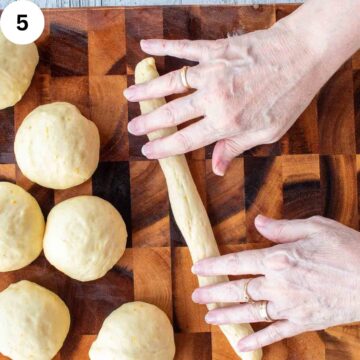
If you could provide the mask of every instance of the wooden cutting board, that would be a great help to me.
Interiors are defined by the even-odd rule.
[[[106,198],[120,211],[126,222],[129,234],[128,248],[119,263],[101,280],[85,283],[77,282],[56,271],[42,256],[25,269],[0,275],[0,291],[21,278],[34,281],[56,292],[69,306],[72,317],[71,331],[57,360],[88,360],[88,351],[106,316],[117,307],[128,301],[141,300],[156,304],[165,311],[173,322],[176,335],[177,360],[224,360],[237,359],[224,337],[216,327],[211,327],[204,322],[205,307],[192,304],[190,296],[197,283],[190,271],[191,262],[189,253],[171,215],[164,178],[157,162],[146,160],[139,151],[146,138],[129,136],[126,130],[127,121],[139,113],[138,104],[127,104],[121,93],[132,82],[135,64],[145,56],[138,47],[141,38],[202,39],[216,39],[238,30],[249,31],[266,28],[293,10],[291,6],[223,7],[196,7],[108,8],[45,11],[46,29],[38,43],[41,55],[41,61],[29,91],[15,107],[0,111],[0,180],[15,182],[31,192],[38,200],[45,214],[58,202],[75,195],[92,194]],[[193,152],[188,158],[197,186],[206,205],[219,244],[223,253],[268,246],[268,242],[257,233],[253,225],[254,217],[259,213],[277,217],[296,218],[322,214],[354,228],[359,229],[358,184],[357,174],[360,168],[360,121],[360,52],[337,72],[288,133],[276,144],[259,147],[236,159],[225,178],[215,177],[211,170],[211,147]],[[16,165],[13,150],[14,135],[24,117],[38,105],[58,100],[68,101],[78,106],[83,114],[96,122],[101,134],[101,162],[92,179],[83,185],[64,191],[55,191],[43,188],[26,180]],[[360,360],[360,327],[350,325],[301,335],[265,348],[264,360]],[[161,73],[181,67],[185,62],[177,59],[161,58],[156,60]],[[261,329],[264,323],[254,326]]]

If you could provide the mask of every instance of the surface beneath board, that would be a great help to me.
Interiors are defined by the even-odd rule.
[[[243,5],[270,4],[279,3],[283,4],[287,3],[291,4],[304,2],[301,0],[70,0],[31,0],[42,8],[57,8],[80,7],[91,7],[98,6],[96,7],[119,6],[145,6],[156,5],[160,6],[179,5]],[[8,5],[13,0],[2,0],[0,4],[0,9]]]
[[[176,334],[177,360],[228,360],[237,358],[224,337],[216,327],[211,327],[204,322],[205,307],[192,304],[191,293],[198,283],[190,271],[191,261],[188,251],[171,215],[164,178],[157,162],[146,160],[139,151],[146,137],[136,138],[127,134],[127,121],[139,113],[138,105],[127,104],[121,92],[133,82],[134,65],[145,56],[138,47],[141,38],[201,39],[216,39],[240,29],[247,31],[266,28],[295,8],[287,6],[233,7],[196,7],[90,9],[45,11],[46,29],[38,43],[41,55],[41,61],[30,89],[16,107],[0,111],[0,180],[12,181],[27,189],[38,199],[45,214],[58,202],[75,195],[92,194],[108,199],[121,213],[127,225],[129,236],[128,248],[119,263],[101,280],[85,283],[77,282],[56,271],[42,256],[25,269],[0,275],[0,291],[19,279],[30,279],[56,292],[69,306],[72,317],[71,331],[63,348],[55,359],[82,360],[88,358],[88,351],[106,316],[117,307],[128,301],[141,300],[156,304],[165,311],[173,322]],[[206,204],[216,237],[223,253],[269,246],[268,242],[257,233],[253,225],[254,217],[259,213],[278,218],[296,218],[322,214],[354,228],[359,229],[358,184],[357,174],[360,167],[360,120],[360,52],[337,72],[288,133],[276,144],[259,147],[236,159],[225,178],[216,177],[211,170],[211,147],[188,154],[189,163],[202,198]],[[64,191],[55,191],[43,188],[25,179],[16,165],[13,150],[14,135],[25,116],[38,105],[57,100],[71,102],[96,123],[101,133],[101,162],[92,179],[83,185]],[[360,326],[350,325],[301,335],[264,348],[264,360],[305,360],[360,360]],[[171,58],[160,58],[156,60],[161,73],[181,67],[185,61]],[[256,330],[266,325],[258,324]]]

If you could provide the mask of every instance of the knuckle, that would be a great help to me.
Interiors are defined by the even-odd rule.
[[[187,103],[189,114],[190,114],[194,113],[197,109],[199,105],[199,102],[197,97],[193,96],[189,98]]]
[[[227,294],[226,295],[230,298],[237,302],[242,300],[243,294],[243,290],[242,292],[243,287],[241,285],[239,281],[229,281],[224,288]]]
[[[311,217],[307,220],[313,221],[320,222],[325,218],[319,215],[315,215]]]
[[[169,44],[168,41],[164,40],[161,40],[163,41],[159,41],[161,42],[159,43],[162,49],[165,50],[167,49]]]
[[[177,124],[176,119],[175,112],[170,105],[167,105],[163,107],[162,112],[162,116],[166,124],[173,126]]]
[[[313,216],[309,218],[308,217],[308,222],[313,223],[319,224],[323,224],[324,220],[325,221],[327,220],[323,217],[318,215],[314,215],[316,216]]]
[[[184,51],[185,51],[189,48],[190,44],[190,40],[185,39],[183,40],[179,40],[178,42],[178,46],[179,50]]]
[[[296,320],[298,323],[303,324],[307,324],[312,321],[313,316],[313,312],[311,309],[307,308],[305,309],[303,308],[302,310],[297,313]]]
[[[241,265],[241,262],[237,252],[232,254],[224,255],[224,260],[225,262],[224,267],[229,270],[228,271],[229,274],[236,274],[237,272],[237,271]]]
[[[274,320],[281,319],[282,317],[281,311],[278,308],[273,302],[269,301],[267,305],[267,311],[270,317]]]
[[[273,251],[272,251],[265,257],[264,262],[265,266],[271,270],[279,271],[286,270],[297,265],[297,257],[292,254],[292,250],[287,250],[280,246],[276,247],[275,246]]]
[[[228,262],[229,268],[237,268],[239,264],[240,266],[240,261],[239,257],[237,253],[233,253],[233,254],[228,255]]]
[[[282,338],[282,334],[278,327],[275,325],[270,325],[267,332],[269,340],[272,341],[276,341]]]
[[[257,336],[254,339],[254,345],[256,346],[253,346],[257,349],[259,349],[263,347],[263,345],[264,345],[262,340]]]
[[[223,57],[227,52],[228,50],[228,46],[229,42],[228,39],[217,39],[212,42],[212,46],[210,47],[205,47],[202,49],[203,55],[203,59],[207,61],[217,58]]]
[[[206,108],[212,105],[214,101],[214,92],[212,91],[199,91],[199,103],[205,108]]]
[[[245,308],[248,314],[248,319],[261,320],[258,309],[257,308],[256,304],[247,304]]]
[[[223,58],[222,59],[218,59],[213,63],[213,67],[216,73],[224,74],[225,73],[230,69],[231,69],[231,63],[230,61]],[[226,81],[222,80],[222,83],[226,85]],[[221,79],[221,77],[217,78],[220,79]]]
[[[224,38],[226,39],[219,39],[215,40],[214,52],[219,51],[220,51],[221,56],[222,55],[226,54],[229,48],[230,43],[228,38]]]
[[[289,253],[290,263],[292,267],[294,267],[304,259],[305,257],[304,251],[302,246],[293,246],[295,247],[291,247],[288,252]]]
[[[220,48],[219,39],[213,41],[213,45],[214,45],[211,49],[208,47],[203,47],[202,50],[202,59],[205,61],[209,61],[219,56],[219,52]]]
[[[230,140],[226,140],[225,143],[225,147],[228,151],[228,153],[233,154],[231,155],[236,156],[242,152],[241,147],[236,141]]]
[[[178,133],[175,136],[175,140],[179,145],[181,149],[181,151],[186,152],[190,151],[192,147],[191,141],[190,141],[189,137],[180,132],[176,132]]]
[[[262,282],[263,284],[262,278],[255,278],[251,280],[250,280],[248,284],[248,288],[247,289],[250,296],[253,300],[263,300],[265,299],[261,299],[260,292],[261,287],[262,289]]]
[[[283,238],[284,234],[285,233],[286,233],[287,228],[287,224],[284,222],[279,222],[277,223],[276,232],[276,238]]]
[[[225,115],[222,121],[218,123],[218,126],[223,129],[229,134],[237,133],[239,129],[242,129],[242,119],[241,115],[237,114],[233,114],[228,111],[228,112],[223,115]]]
[[[319,226],[325,225],[329,225],[333,223],[333,220],[329,219],[319,215],[316,215],[309,218],[308,217],[308,222],[314,224],[318,225]]]
[[[202,59],[205,61],[207,61],[211,60],[212,57],[212,53],[208,47],[203,47],[201,50],[202,55]]]
[[[316,215],[311,217],[306,220],[307,223],[309,228],[309,232],[317,232],[321,231],[325,227],[331,225],[331,220],[330,220],[318,215]]]
[[[167,80],[168,84],[167,85],[169,89],[173,90],[177,88],[179,83],[179,73],[177,71],[173,71],[173,72],[168,73],[168,77]]]
[[[279,130],[277,126],[271,125],[271,126],[267,131],[267,143],[273,143],[279,141],[282,136],[282,132],[280,128]]]
[[[233,100],[234,98],[234,94],[228,90],[225,86],[219,85],[218,89],[217,90],[217,96],[220,101],[224,102],[228,102]]]

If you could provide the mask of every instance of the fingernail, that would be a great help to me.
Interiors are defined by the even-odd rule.
[[[191,272],[196,275],[198,275],[201,271],[202,265],[201,267],[201,262],[198,262],[194,264],[191,268]]]
[[[270,220],[266,217],[262,215],[258,215],[255,219],[255,225],[259,227],[263,227],[267,225],[269,221]]]
[[[134,121],[130,121],[128,124],[127,129],[128,127],[128,130],[130,133],[135,135],[135,134],[137,130],[137,126],[135,122]]]
[[[192,294],[192,298],[193,302],[198,302],[199,300],[199,295],[197,290],[195,290]]]
[[[215,324],[215,319],[214,315],[210,312],[206,314],[205,319],[206,323],[211,324]]]
[[[237,345],[238,350],[241,352],[247,352],[251,350],[251,349],[246,343],[242,343],[240,341]]]
[[[220,176],[224,176],[225,175],[225,171],[227,167],[225,163],[223,161],[219,161],[215,166],[215,167],[214,171],[216,175]]]
[[[223,161],[219,161],[215,166],[214,171],[216,175],[220,176],[224,176],[227,169],[230,163],[231,162],[227,161],[221,160]]]
[[[149,157],[150,155],[150,150],[148,144],[146,144],[142,147],[141,151],[142,153],[145,157]]]
[[[215,175],[220,176],[224,176],[224,171],[218,166],[220,165],[216,165],[214,169],[214,171]]]
[[[141,49],[142,48],[148,48],[150,44],[150,41],[148,40],[142,39],[140,42]]]
[[[131,100],[135,93],[134,88],[134,86],[130,86],[130,87],[124,90],[123,94],[127,100]]]

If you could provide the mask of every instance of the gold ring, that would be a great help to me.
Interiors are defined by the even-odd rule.
[[[264,300],[262,301],[256,302],[257,309],[259,314],[260,318],[261,319],[266,322],[271,322],[275,321],[269,316],[267,309],[268,301]]]
[[[184,87],[188,89],[191,89],[191,87],[188,82],[187,77],[187,72],[189,67],[188,66],[184,66],[180,71],[181,82]]]
[[[244,302],[251,303],[255,303],[255,302],[251,297],[248,292],[248,285],[253,278],[248,278],[250,279],[246,279],[244,286],[243,292]]]

